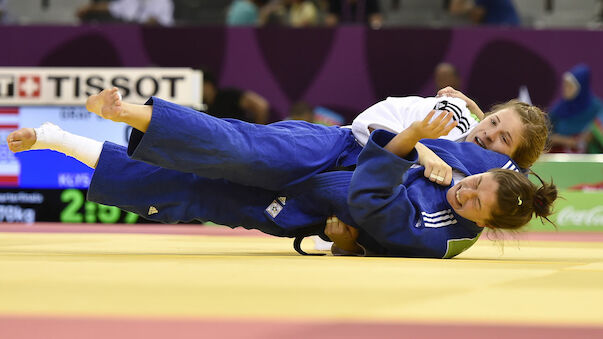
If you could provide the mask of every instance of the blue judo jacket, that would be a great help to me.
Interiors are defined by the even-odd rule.
[[[423,176],[424,167],[416,165],[416,150],[404,159],[397,156],[383,148],[395,135],[382,129],[373,133],[358,159],[358,165],[354,172],[332,172],[320,174],[288,191],[282,192],[281,200],[287,198],[282,206],[278,207],[278,213],[269,214],[278,225],[287,228],[300,223],[310,224],[324,222],[324,215],[335,214],[344,222],[360,229],[358,242],[372,254],[392,256],[448,258],[455,256],[471,246],[477,239],[482,229],[474,223],[456,214],[446,199],[446,193],[452,185],[446,187],[435,184]],[[472,143],[457,143],[443,139],[431,140],[426,139],[421,141],[451,166],[467,176],[482,173],[492,168],[518,169],[508,156],[486,150]],[[273,204],[279,204],[278,198]]]

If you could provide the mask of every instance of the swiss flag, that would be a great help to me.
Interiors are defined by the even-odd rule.
[[[41,89],[41,81],[40,76],[34,75],[22,75],[18,77],[17,86],[17,90],[18,96],[23,97],[40,97]]]

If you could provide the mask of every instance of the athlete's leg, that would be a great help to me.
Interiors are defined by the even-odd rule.
[[[72,134],[61,129],[56,125],[49,123],[45,123],[37,128],[22,128],[9,134],[7,138],[7,142],[9,149],[13,152],[20,152],[29,150],[48,149],[54,150],[75,158],[90,167],[95,168],[102,149],[102,143],[88,138]]]
[[[123,122],[143,132],[146,132],[152,115],[152,106],[131,104],[122,101],[121,96],[116,87],[110,89],[106,89],[95,95],[91,95],[86,102],[86,109],[106,119],[118,122]]]
[[[132,133],[128,153],[135,159],[165,168],[192,173],[209,178],[223,178],[233,182],[274,190],[302,181],[318,173],[337,166],[344,166],[354,163],[360,148],[348,130],[298,122],[283,122],[270,125],[257,125],[229,119],[219,119],[197,111],[152,97],[145,105],[133,105],[122,102],[116,88],[101,93],[88,99],[86,108],[102,117],[126,123],[136,128]]]
[[[153,104],[152,117],[146,133],[134,130],[131,136],[128,151],[132,157],[164,168],[193,173],[203,177],[214,178],[224,178],[230,181],[273,190],[277,190],[290,184],[303,181],[316,174],[334,167],[354,163],[360,148],[348,129],[324,126],[297,121],[286,121],[268,125],[252,124],[232,119],[219,119],[197,111],[153,97],[148,103]]]
[[[258,229],[266,233],[279,236],[288,233],[266,217],[264,211],[276,197],[276,193],[258,188],[244,186],[221,180],[212,180],[199,177],[193,174],[164,169],[131,159],[127,156],[125,147],[109,143],[103,143],[63,131],[55,125],[46,123],[38,128],[23,128],[10,134],[7,139],[10,150],[14,152],[41,149],[52,149],[73,157],[91,167],[96,168],[88,193],[89,200],[108,205],[114,205],[152,220],[167,222],[198,220],[211,221],[232,227],[240,227]]]
[[[195,220],[212,221],[226,226],[258,229],[264,232],[278,236],[286,233],[265,216],[265,210],[276,197],[276,193],[262,189],[235,184],[222,180],[212,180],[199,177],[193,174],[164,169],[131,159],[127,156],[125,147],[108,142],[105,143],[88,191],[88,200],[107,205],[113,205],[152,220],[170,223]]]

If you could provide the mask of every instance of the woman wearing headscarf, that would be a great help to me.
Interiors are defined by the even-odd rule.
[[[552,152],[561,152],[582,153],[586,151],[588,142],[593,142],[592,124],[594,123],[597,116],[603,114],[603,104],[599,98],[595,96],[591,89],[591,72],[589,67],[584,64],[578,64],[563,75],[562,92],[562,99],[556,102],[550,112],[550,117],[553,127],[553,133],[551,138],[552,148]]]

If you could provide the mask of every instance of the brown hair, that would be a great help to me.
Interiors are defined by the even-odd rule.
[[[510,157],[521,167],[525,169],[530,168],[543,152],[547,151],[549,147],[549,136],[551,125],[548,114],[536,106],[515,100],[511,100],[505,103],[493,106],[488,115],[504,109],[510,108],[517,112],[523,124],[524,129],[522,135],[523,140],[519,144],[517,148]]]
[[[494,174],[494,179],[498,182],[499,186],[497,194],[497,201],[498,205],[496,210],[492,212],[491,220],[486,221],[489,225],[499,229],[517,229],[526,224],[535,216],[540,217],[542,221],[546,220],[552,224],[555,225],[548,217],[552,212],[552,204],[556,200],[558,193],[556,186],[552,183],[546,183],[535,173],[531,171],[528,173],[537,177],[543,186],[538,187],[528,179],[526,175],[514,171],[503,169],[492,169],[487,172]]]

